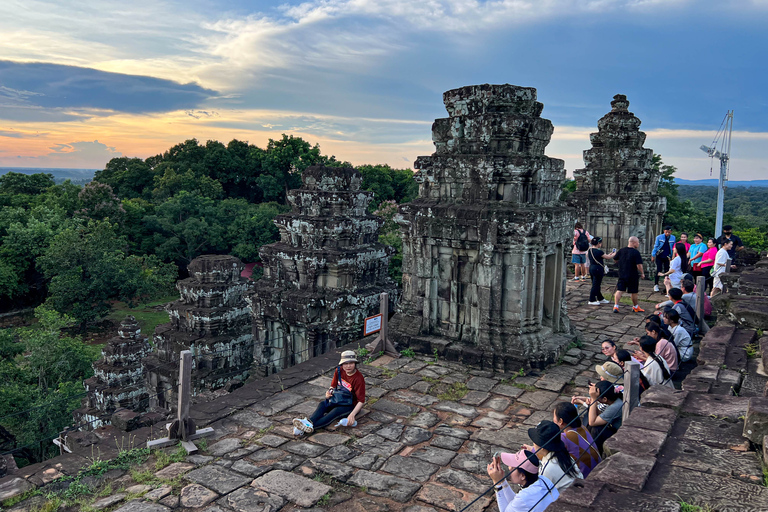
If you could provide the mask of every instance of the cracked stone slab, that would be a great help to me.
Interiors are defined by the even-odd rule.
[[[450,462],[456,455],[455,451],[439,448],[432,446],[427,446],[411,453],[409,457],[420,459],[441,466],[447,466]]]
[[[543,375],[534,385],[538,388],[555,392],[559,393],[568,383],[571,379],[567,377],[548,374]]]
[[[384,438],[390,441],[399,441],[404,429],[404,425],[400,424],[393,423],[385,426],[380,429],[376,431],[376,435]]]
[[[382,384],[381,387],[387,389],[391,390],[395,390],[407,388],[416,383],[422,380],[420,376],[408,373],[400,373]]]
[[[161,470],[155,473],[155,477],[162,479],[166,479],[170,480],[191,470],[195,468],[195,464],[178,462],[179,463],[173,463]]]
[[[306,457],[294,454],[289,454],[281,460],[275,462],[271,465],[273,469],[278,469],[286,471],[293,471],[297,467],[304,463],[306,459]]]
[[[490,378],[482,377],[472,377],[466,384],[468,389],[472,390],[483,391],[489,391],[498,384],[498,380]]]
[[[273,425],[272,421],[255,411],[246,409],[232,416],[231,419],[241,425],[248,428],[260,430],[266,429]]]
[[[432,408],[436,410],[453,413],[469,418],[474,418],[480,414],[475,407],[470,406],[450,401],[442,401],[433,405]]]
[[[203,486],[196,484],[191,484],[186,486],[181,490],[180,499],[180,506],[188,508],[197,508],[202,507],[212,502],[218,498],[218,494]]]
[[[472,426],[482,428],[486,428],[493,429],[497,430],[503,427],[506,423],[506,418],[502,420],[502,419],[495,418],[489,415],[485,415],[477,418],[471,423]]]
[[[518,397],[524,393],[524,390],[515,386],[506,384],[499,384],[490,391],[493,393],[498,394],[512,398]]]
[[[224,510],[234,509],[237,512],[275,512],[282,508],[285,503],[285,499],[278,495],[271,494],[252,488],[241,488],[218,500],[217,503],[225,508],[215,512],[224,512]],[[206,508],[206,512],[214,512]]]
[[[236,471],[252,478],[256,478],[269,471],[272,469],[271,466],[257,466],[249,463],[243,460],[237,460],[231,467],[232,470]]]
[[[329,447],[307,442],[296,441],[292,441],[281,447],[284,450],[305,457],[316,457],[324,453],[328,450]]]
[[[220,494],[226,494],[240,487],[249,483],[251,479],[240,474],[217,465],[209,465],[192,471],[184,476],[186,479],[197,484],[204,485]]]
[[[173,490],[171,486],[165,485],[150,491],[143,496],[144,499],[152,501],[158,501],[164,498],[170,494]]]
[[[272,460],[277,460],[281,458],[287,454],[283,450],[275,449],[262,449],[248,456],[249,461],[258,462]]]
[[[225,438],[209,447],[207,451],[209,454],[215,457],[220,457],[228,453],[241,448],[243,445],[241,440],[237,438]]]
[[[254,480],[251,486],[272,494],[276,494],[300,506],[305,508],[314,506],[320,498],[332,489],[330,486],[301,476],[296,474],[280,470],[274,470]]]
[[[372,411],[367,415],[367,419],[380,423],[390,423],[396,421],[396,416],[379,411]]]
[[[371,453],[363,453],[349,460],[347,464],[360,469],[376,471],[380,469],[386,461],[386,457]]]
[[[334,447],[329,450],[324,454],[324,458],[330,459],[339,462],[345,462],[360,454],[359,452],[352,449],[345,445],[340,445]]]
[[[408,502],[415,493],[421,488],[420,484],[394,476],[384,475],[364,470],[359,470],[349,479],[347,483],[359,487],[366,487],[369,494],[389,498],[402,503]]]
[[[267,434],[257,440],[257,442],[263,445],[271,447],[276,448],[280,446],[288,441],[286,438],[279,436],[271,434]]]
[[[558,398],[558,394],[552,391],[540,390],[529,390],[524,393],[518,398],[518,402],[529,404],[532,408],[540,410],[546,410]]]
[[[390,398],[407,402],[417,406],[427,407],[439,401],[438,399],[430,395],[423,394],[410,390],[399,390],[390,394]]]
[[[266,416],[271,416],[283,411],[284,411],[305,401],[305,397],[288,391],[284,391],[269,398],[262,402],[259,402],[251,406],[252,409]]]
[[[339,434],[323,432],[312,434],[312,436],[307,440],[328,447],[332,447],[344,444],[346,442],[350,439],[350,436]]]
[[[354,468],[342,463],[331,460],[328,460],[324,458],[316,458],[308,460],[308,464],[316,470],[329,475],[339,481],[344,482],[352,475],[355,470]]]
[[[464,439],[456,437],[444,436],[439,436],[437,435],[432,437],[431,445],[436,447],[445,449],[455,451],[459,450],[464,443]]]
[[[487,466],[490,461],[488,457],[468,454],[464,453],[459,453],[451,462],[451,466],[452,468],[471,472],[479,475],[487,474]]]
[[[474,390],[467,393],[460,401],[461,403],[473,406],[478,406],[482,404],[490,395],[490,393],[483,391],[478,391]]]
[[[419,408],[417,407],[385,399],[379,399],[372,407],[372,409],[384,412],[396,416],[408,417],[411,415],[419,412]]]
[[[102,498],[94,502],[90,507],[95,510],[101,510],[108,507],[112,506],[122,501],[127,497],[127,493],[118,493],[113,495]]]
[[[195,465],[196,466],[201,466],[209,463],[214,460],[214,457],[201,455],[191,455],[186,457],[186,461]]]
[[[488,479],[481,479],[469,473],[449,468],[444,468],[435,476],[435,481],[441,483],[463,490],[478,494],[484,493],[489,486]]]
[[[0,485],[0,501],[6,500],[28,491],[34,489],[35,485],[24,479],[16,477],[8,480]]]
[[[411,425],[423,428],[429,428],[435,425],[440,421],[438,416],[433,413],[429,412],[422,412],[408,420],[408,424]]]
[[[402,475],[412,480],[422,482],[426,482],[432,474],[434,474],[439,468],[439,466],[420,459],[395,455],[389,458],[381,470],[396,475]]]
[[[367,452],[388,457],[395,454],[405,446],[403,443],[388,441],[381,437],[375,434],[371,434],[355,442],[352,446],[357,449]]]
[[[464,429],[452,427],[445,425],[440,425],[432,432],[436,435],[441,435],[459,438],[465,440],[470,439],[470,432]]]
[[[448,510],[462,510],[470,504],[477,496],[476,494],[453,488],[449,488],[434,484],[426,484],[421,490],[416,497],[417,500]],[[467,509],[467,512],[482,512],[491,501],[491,497],[487,496],[480,499]]]
[[[147,502],[137,499],[128,502],[114,512],[168,512],[170,509],[162,505],[155,503]]]
[[[423,428],[413,426],[405,427],[401,441],[407,446],[411,446],[419,444],[428,441],[432,437],[432,433],[427,430]]]

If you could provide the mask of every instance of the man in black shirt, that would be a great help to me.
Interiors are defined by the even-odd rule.
[[[717,244],[720,249],[725,242],[729,240],[733,241],[733,245],[731,249],[727,250],[730,257],[733,261],[736,252],[744,249],[743,243],[739,237],[733,233],[732,226],[730,225],[724,225],[723,228],[723,232],[721,236],[717,239]]]
[[[644,312],[638,304],[638,300],[639,282],[640,278],[645,279],[642,256],[637,249],[639,246],[639,240],[636,236],[629,237],[628,246],[619,250],[613,258],[618,261],[619,278],[617,284],[617,290],[614,296],[614,313],[619,313],[619,303],[623,292],[627,292],[631,294],[634,312]]]

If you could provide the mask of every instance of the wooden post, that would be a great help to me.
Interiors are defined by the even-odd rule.
[[[388,308],[389,304],[388,293],[384,292],[380,294],[380,313],[382,316],[382,322],[378,337],[365,348],[368,348],[370,354],[376,354],[382,352],[398,359],[400,355],[396,350],[393,344],[388,337]]]
[[[627,361],[624,367],[624,398],[622,414],[622,421],[625,422],[633,409],[639,405],[640,377],[640,367],[639,363],[632,361]]]
[[[182,441],[188,441],[188,435],[191,434],[185,426],[189,417],[189,409],[191,389],[191,379],[192,353],[188,350],[183,350],[180,355],[179,387],[178,390],[178,418],[180,425],[180,432]]]
[[[162,448],[180,443],[189,454],[197,452],[197,447],[190,441],[214,434],[214,429],[209,427],[202,429],[195,429],[194,424],[189,417],[191,386],[192,352],[184,349],[180,354],[179,382],[178,391],[178,418],[172,423],[168,423],[166,427],[169,433],[167,437],[147,441],[147,448]]]
[[[706,283],[706,278],[702,276],[698,276],[696,283],[696,308],[695,312],[698,319],[698,324],[699,332],[702,336],[709,331],[709,327],[704,318],[705,314],[704,312]]]

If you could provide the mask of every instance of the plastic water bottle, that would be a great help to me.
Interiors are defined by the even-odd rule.
[[[337,428],[338,426],[342,426],[346,427],[349,426],[348,423],[348,418],[343,418],[336,424]],[[353,427],[357,426],[357,421],[355,421],[353,425],[350,425]]]

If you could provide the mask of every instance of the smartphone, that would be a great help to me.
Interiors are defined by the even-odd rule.
[[[588,381],[588,386],[592,386],[595,385],[592,381]]]
[[[501,453],[502,452],[498,451],[494,453],[493,458],[496,463],[501,464]]]
[[[329,388],[329,393],[332,395],[334,392],[334,388]]]
[[[615,252],[618,250],[616,248],[612,248],[611,252]]]

